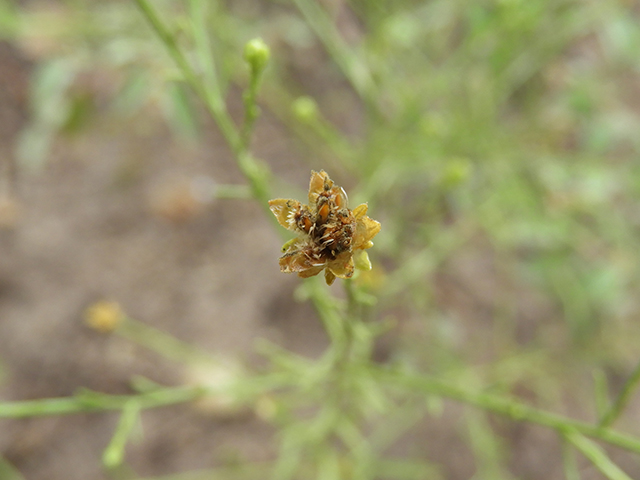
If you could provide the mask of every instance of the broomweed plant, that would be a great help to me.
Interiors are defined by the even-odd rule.
[[[196,349],[127,317],[116,303],[98,303],[87,311],[86,323],[97,331],[118,335],[187,365],[214,363],[214,369],[190,377],[214,380],[191,380],[183,386],[167,387],[139,378],[131,382],[136,394],[110,395],[84,390],[74,396],[0,403],[0,418],[20,418],[118,410],[122,417],[102,458],[107,470],[126,465],[126,447],[144,410],[182,403],[220,407],[220,402],[204,402],[208,397],[224,401],[224,409],[252,408],[257,416],[272,423],[279,431],[280,448],[274,461],[269,464],[272,479],[287,480],[296,478],[353,479],[397,478],[402,479],[445,478],[432,463],[413,459],[391,459],[381,453],[426,413],[437,414],[441,400],[453,400],[471,408],[470,434],[477,450],[490,450],[497,443],[482,414],[496,414],[512,421],[535,424],[553,430],[565,447],[564,466],[567,479],[581,478],[573,453],[578,451],[610,480],[626,480],[630,478],[595,441],[640,455],[640,437],[611,428],[626,409],[640,382],[640,364],[609,403],[607,387],[600,383],[600,411],[595,422],[582,421],[528,405],[509,394],[468,386],[475,382],[459,382],[451,378],[444,379],[412,369],[376,363],[371,357],[375,340],[390,325],[368,321],[374,301],[354,283],[354,265],[370,265],[366,254],[381,225],[367,216],[367,203],[349,210],[346,193],[324,171],[312,172],[307,205],[292,199],[271,199],[269,169],[251,154],[250,142],[258,112],[257,95],[271,52],[260,38],[247,43],[244,56],[249,69],[249,83],[244,95],[244,121],[238,126],[229,114],[216,69],[207,26],[207,1],[190,0],[186,33],[192,38],[192,50],[179,43],[174,26],[164,21],[151,0],[134,0],[158,40],[165,48],[186,83],[196,93],[219,128],[248,184],[240,190],[264,207],[265,213],[298,237],[285,243],[279,269],[304,277],[298,296],[313,303],[331,341],[325,353],[315,361],[266,343],[260,348],[271,364],[265,372],[253,372],[228,367]],[[318,3],[310,0],[294,0],[297,7],[365,104],[378,112],[384,110],[370,70],[347,45]],[[344,278],[345,296],[340,298],[312,277],[323,271],[327,285]],[[247,478],[266,478],[264,465],[246,473]],[[223,479],[226,472],[211,471],[211,478],[219,473]],[[333,150],[345,151],[341,144]]]

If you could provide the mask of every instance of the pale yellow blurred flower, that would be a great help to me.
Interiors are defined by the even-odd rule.
[[[91,328],[103,333],[108,333],[114,331],[120,324],[124,318],[124,313],[118,303],[114,301],[101,300],[88,307],[84,316],[85,323]]]

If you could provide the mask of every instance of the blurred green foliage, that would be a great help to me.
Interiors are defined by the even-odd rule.
[[[413,369],[422,369],[476,386],[491,384],[495,391],[509,393],[523,388],[546,405],[559,405],[567,384],[577,396],[592,399],[590,372],[596,366],[601,377],[624,378],[637,356],[640,273],[638,197],[640,190],[639,16],[634,2],[570,0],[416,0],[324,2],[305,0],[253,1],[207,2],[205,21],[222,98],[250,82],[245,66],[238,60],[246,41],[260,34],[272,50],[260,103],[287,125],[309,167],[330,170],[332,176],[357,183],[352,202],[366,201],[384,227],[371,254],[375,270],[359,279],[359,293],[377,299],[376,307],[364,306],[364,319],[386,319],[397,326],[390,359]],[[30,3],[19,7],[6,0],[0,2],[0,32],[35,58],[37,67],[32,78],[32,118],[16,148],[24,166],[40,169],[56,136],[79,133],[99,112],[119,118],[151,113],[163,115],[180,138],[196,139],[201,132],[199,108],[183,77],[130,1]],[[482,412],[470,412],[465,423],[470,445],[478,460],[478,478],[507,478],[503,446]],[[153,5],[168,19],[177,43],[194,57],[197,46],[190,33],[189,1],[155,0]],[[348,478],[341,473],[352,468],[332,450],[319,455],[319,478]],[[111,81],[106,101],[82,79],[103,72]],[[401,478],[440,478],[406,461]],[[600,452],[578,439],[574,444],[600,459]],[[295,450],[299,437],[285,435],[284,448]],[[605,381],[599,381],[600,404],[610,396]],[[295,466],[282,464],[280,474],[284,479]],[[584,410],[594,409],[592,400],[584,400]]]

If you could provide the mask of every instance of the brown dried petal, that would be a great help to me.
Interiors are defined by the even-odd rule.
[[[269,201],[269,208],[274,214],[279,224],[285,228],[292,231],[299,231],[295,221],[295,215],[299,210],[301,206],[300,202],[296,200],[277,198]]]
[[[353,275],[354,271],[354,264],[352,254],[350,251],[345,251],[337,256],[336,258],[328,263],[327,268],[331,270],[332,273],[341,278],[349,278]]]
[[[325,271],[325,280],[327,284],[329,286],[333,284],[336,278],[336,277],[331,270],[327,268]]]
[[[333,181],[329,178],[327,173],[323,169],[319,172],[312,171],[309,188],[309,205],[312,209],[315,208],[319,195],[325,191],[325,182],[330,189],[333,185]]]

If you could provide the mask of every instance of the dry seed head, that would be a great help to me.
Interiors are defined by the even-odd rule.
[[[295,273],[304,278],[316,275],[324,269],[326,282],[331,285],[336,277],[349,278],[354,274],[353,252],[369,248],[374,244],[370,241],[380,230],[380,224],[366,215],[368,205],[362,204],[351,211],[348,207],[348,198],[346,192],[334,183],[324,171],[317,172],[312,171],[308,194],[309,204],[305,205],[294,199],[274,199],[269,202],[270,208],[281,226],[298,233],[298,237],[286,243],[283,247],[284,254],[280,259],[281,272]]]

